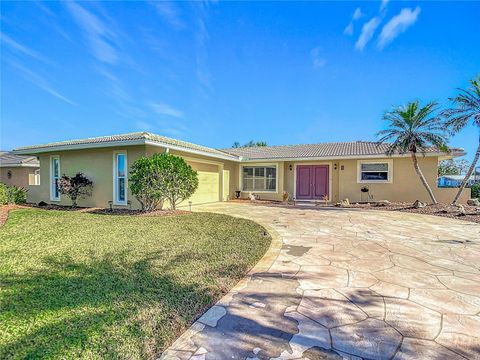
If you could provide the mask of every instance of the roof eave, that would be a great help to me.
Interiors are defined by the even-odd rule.
[[[1,169],[2,168],[13,167],[32,167],[37,168],[41,166],[38,164],[27,164],[21,163],[23,164],[0,164]]]
[[[233,155],[225,154],[216,154],[205,151],[195,149],[191,149],[179,146],[152,140],[141,139],[139,140],[127,140],[98,143],[76,144],[51,146],[34,148],[35,147],[28,147],[15,149],[11,152],[18,155],[36,155],[38,154],[62,151],[77,150],[99,148],[142,145],[149,145],[171,149],[199,155],[233,161],[240,161],[239,158]]]
[[[306,160],[313,161],[336,160],[361,159],[374,159],[395,158],[399,158],[410,157],[410,154],[397,154],[389,156],[385,154],[376,154],[372,155],[359,155],[337,156],[310,157],[286,157],[264,158],[252,158],[242,157],[242,162],[254,162],[277,161],[302,161]],[[430,153],[425,153],[425,156],[430,157],[439,157],[443,156],[452,157],[457,157],[464,156],[466,152],[453,152],[449,153],[441,152],[432,152]]]

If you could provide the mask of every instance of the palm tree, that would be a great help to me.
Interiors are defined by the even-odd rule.
[[[471,85],[470,89],[459,89],[459,94],[455,97],[450,99],[456,107],[443,111],[442,115],[446,118],[445,123],[446,128],[453,134],[455,134],[467,126],[467,125],[471,120],[473,125],[477,127],[479,132],[479,142],[476,153],[469,169],[466,174],[452,203],[454,205],[457,203],[466,185],[468,180],[471,176],[480,157],[480,76],[477,76],[477,78],[470,81]]]
[[[414,168],[431,199],[433,204],[438,204],[432,190],[425,178],[419,166],[417,156],[417,152],[425,153],[426,149],[432,145],[444,151],[449,151],[446,145],[447,141],[442,123],[438,117],[433,115],[439,106],[436,102],[431,102],[422,107],[418,101],[414,101],[402,106],[396,107],[389,111],[385,112],[382,118],[388,122],[388,128],[377,133],[380,137],[378,144],[390,142],[386,152],[388,156],[398,153],[403,154],[410,153]]]

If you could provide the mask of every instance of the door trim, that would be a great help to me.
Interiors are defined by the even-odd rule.
[[[297,188],[296,184],[297,180],[297,166],[307,165],[311,166],[312,165],[324,165],[328,166],[328,171],[329,177],[328,181],[329,187],[328,196],[326,200],[320,200],[316,199],[308,200],[302,200],[300,201],[323,202],[331,202],[332,200],[332,163],[330,162],[300,162],[298,163],[294,163],[294,197],[296,201],[297,199]]]

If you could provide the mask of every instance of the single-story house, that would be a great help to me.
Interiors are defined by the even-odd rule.
[[[15,185],[15,186],[27,188],[29,186],[35,186],[40,184],[40,163],[36,156],[24,156],[5,151],[0,151],[0,182],[10,186]]]
[[[82,172],[94,182],[92,196],[78,202],[80,206],[140,208],[140,204],[130,193],[128,184],[129,168],[136,159],[160,152],[167,152],[182,157],[199,173],[199,188],[189,200],[192,205],[234,199],[237,193],[243,198],[248,198],[251,193],[262,199],[281,201],[286,191],[290,199],[305,201],[323,201],[333,203],[346,198],[353,202],[386,200],[412,202],[416,200],[429,201],[428,195],[415,172],[409,154],[395,154],[391,157],[385,156],[386,146],[364,141],[224,149],[219,150],[146,132],[137,132],[127,134],[72,140],[18,148],[14,152],[19,155],[33,155],[39,157],[42,182],[39,186],[29,186],[28,201],[64,204],[69,204],[68,200],[57,191],[56,182],[62,174],[73,175],[77,172]],[[440,202],[450,202],[456,193],[454,189],[437,188],[438,161],[464,155],[463,149],[452,148],[448,154],[431,147],[423,156],[419,155],[419,163],[426,178]],[[461,201],[465,202],[470,196],[469,188],[463,195]]]
[[[459,187],[464,179],[466,175],[464,174],[462,175],[443,175],[438,177],[438,186],[441,187]],[[476,182],[480,182],[480,174],[478,175],[473,175],[468,179],[466,187],[467,186],[471,186]]]

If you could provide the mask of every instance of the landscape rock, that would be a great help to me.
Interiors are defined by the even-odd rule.
[[[478,198],[475,198],[467,200],[467,205],[472,206],[478,206],[476,207],[480,206],[480,200]]]
[[[417,200],[413,203],[413,207],[417,209],[419,208],[423,208],[426,207],[427,204],[418,200]]]
[[[340,207],[350,207],[350,202],[348,198],[346,198],[342,200],[338,203],[336,205]]]
[[[387,200],[381,200],[377,202],[376,203],[375,205],[379,207],[384,207],[392,204],[391,203],[391,202]]]

